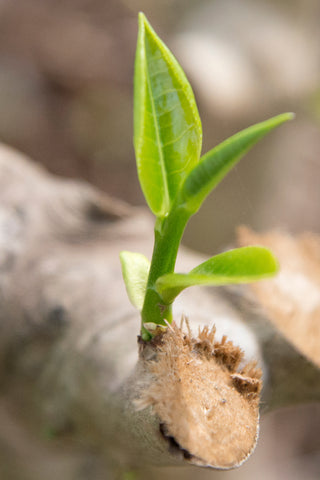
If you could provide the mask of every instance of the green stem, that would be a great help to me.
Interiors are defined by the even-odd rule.
[[[142,320],[141,335],[144,340],[148,340],[152,337],[142,324],[149,322],[164,325],[166,319],[170,324],[172,320],[172,304],[166,304],[157,292],[155,286],[156,280],[161,276],[167,273],[173,273],[179,246],[186,224],[190,217],[190,213],[181,208],[174,208],[167,217],[157,220],[155,227],[155,240],[145,298],[143,308],[141,314]]]

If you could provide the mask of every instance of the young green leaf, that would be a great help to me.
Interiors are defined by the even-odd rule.
[[[283,123],[293,118],[293,114],[289,113],[285,113],[277,116],[265,121],[252,126],[232,136],[205,154],[200,161],[187,176],[182,186],[179,197],[180,201],[191,214],[195,213],[200,207],[206,197],[218,184],[243,156],[253,146],[263,137],[272,130]]]
[[[123,276],[125,283],[128,296],[131,302],[138,310],[142,310],[145,294],[150,265],[150,263],[146,257],[140,253],[136,253],[125,251],[121,251],[120,256]]]
[[[192,270],[187,274],[178,274],[174,273],[161,276],[156,283],[156,288],[163,301],[168,304],[172,302],[177,295],[184,289],[191,286],[200,285],[221,285],[234,283],[248,283],[272,276],[278,271],[278,262],[271,252],[267,248],[256,246],[249,246],[228,251],[212,257]]]
[[[154,214],[158,217],[162,217],[167,214],[186,175],[199,162],[202,139],[202,133],[201,124],[194,96],[190,85],[184,73],[175,58],[156,34],[142,13],[139,13],[139,30],[135,66],[134,91],[134,142],[139,180],[148,205]]]

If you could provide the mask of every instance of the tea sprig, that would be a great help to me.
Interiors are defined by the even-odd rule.
[[[175,58],[154,31],[144,15],[139,13],[139,30],[136,54],[134,84],[134,143],[139,181],[148,205],[156,218],[154,246],[151,262],[139,253],[120,252],[123,275],[129,298],[135,307],[140,310],[142,319],[141,336],[147,342],[153,335],[143,324],[162,325],[172,321],[172,302],[183,289],[196,285],[221,285],[233,283],[246,283],[272,276],[278,271],[278,262],[268,249],[256,246],[236,249],[214,256],[188,273],[174,273],[178,250],[186,224],[192,215],[196,213],[208,195],[247,152],[269,132],[294,116],[290,113],[282,114],[252,126],[236,134],[201,156],[202,130],[200,118],[192,89],[183,71]]]

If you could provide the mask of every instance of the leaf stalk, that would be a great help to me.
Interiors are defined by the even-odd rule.
[[[156,290],[156,282],[158,278],[166,273],[173,273],[176,261],[179,246],[187,223],[190,217],[190,212],[180,207],[172,209],[170,213],[162,219],[158,218],[154,230],[154,246],[148,279],[144,303],[141,314],[142,324],[141,335],[144,340],[150,340],[151,334],[143,327],[144,323],[165,324],[165,320],[171,324],[172,318],[172,303],[166,303]]]

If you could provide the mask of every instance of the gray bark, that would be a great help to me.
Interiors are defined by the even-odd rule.
[[[110,468],[119,465],[129,468],[148,463],[159,465],[184,465],[187,461],[180,450],[172,448],[159,431],[159,419],[148,409],[138,412],[133,404],[144,384],[145,372],[138,358],[137,338],[140,324],[139,315],[129,303],[122,280],[118,254],[123,249],[140,252],[150,257],[153,239],[153,220],[145,210],[131,207],[98,192],[85,183],[54,178],[20,155],[4,146],[0,149],[0,355],[1,401],[0,416],[6,419],[0,441],[8,450],[18,454],[20,462],[25,465],[25,478],[51,478],[44,459],[50,458],[51,462],[67,448],[69,455],[66,468],[73,469],[80,455],[88,468],[97,469],[106,461]],[[216,324],[218,338],[226,334],[244,349],[246,360],[257,359],[263,367],[265,380],[265,400],[270,407],[320,399],[320,370],[302,355],[255,309],[239,306],[247,295],[244,291],[195,289],[183,293],[175,306],[175,319],[186,313],[194,330],[201,324]],[[177,268],[185,271],[198,262],[200,256],[182,249]],[[26,462],[29,457],[38,465],[37,469]],[[10,463],[10,454],[1,468]]]

